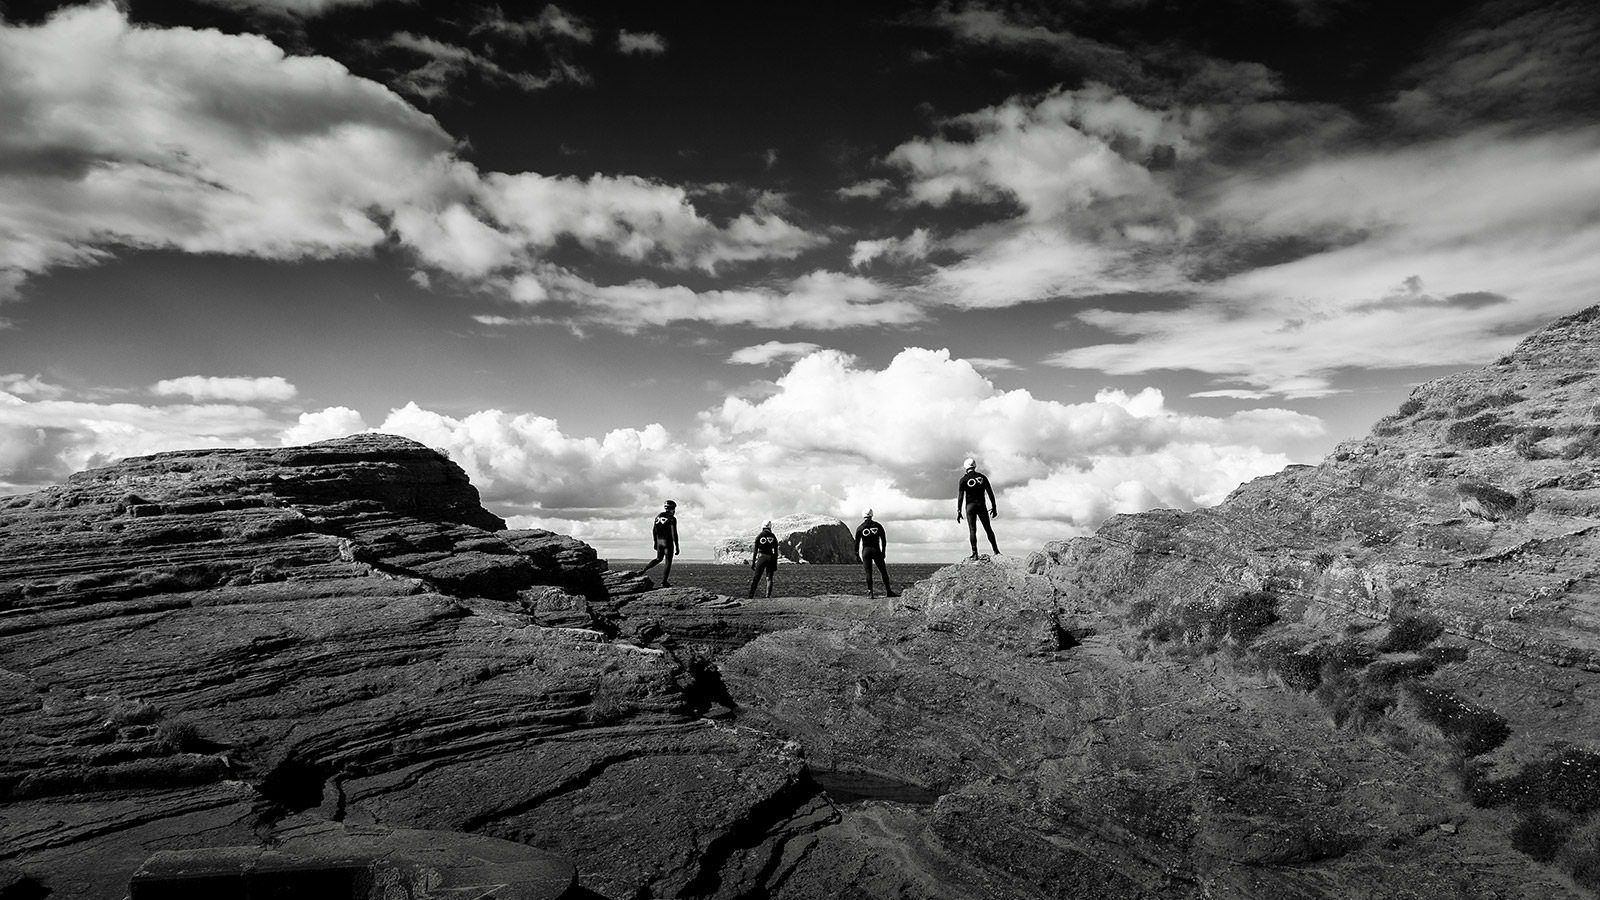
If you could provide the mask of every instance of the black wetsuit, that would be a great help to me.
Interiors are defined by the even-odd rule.
[[[755,539],[752,565],[754,572],[747,596],[753,598],[758,584],[764,573],[767,577],[767,596],[771,598],[777,564],[778,550],[778,540],[773,532],[764,529]]]
[[[977,555],[977,541],[976,528],[980,521],[990,544],[997,556],[999,551],[991,524],[988,510],[996,505],[992,487],[987,476],[973,469],[968,469],[958,480],[958,505],[964,511],[969,530],[969,537],[973,555]],[[988,504],[983,503],[987,496]]]
[[[891,583],[885,565],[887,539],[885,528],[879,523],[869,518],[864,520],[855,532],[855,537],[864,566],[869,595],[873,593],[873,574],[872,567],[875,562],[882,579],[886,594],[892,594]]]
[[[672,560],[679,546],[675,512],[665,510],[655,516],[652,525],[652,535],[656,557],[639,571],[647,571],[656,564],[665,561],[662,586],[669,586]]]

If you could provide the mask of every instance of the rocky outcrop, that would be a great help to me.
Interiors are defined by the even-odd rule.
[[[795,514],[772,520],[772,528],[779,541],[779,552],[781,557],[792,562],[830,564],[861,562],[855,546],[853,531],[841,520],[831,517],[808,514]],[[723,564],[746,564],[751,557],[759,526],[746,533],[721,539],[713,546],[713,562]]]
[[[744,723],[792,736],[806,747],[812,767],[883,775],[940,793],[933,807],[886,817],[870,803],[805,839],[813,851],[775,894],[836,879],[853,836],[893,834],[900,875],[852,869],[878,895],[1128,898],[1583,897],[1600,888],[1593,837],[1600,799],[1600,527],[1600,308],[1557,322],[1493,365],[1423,385],[1367,438],[1342,445],[1320,467],[1298,466],[1241,487],[1219,507],[1187,513],[1165,510],[1113,518],[1093,536],[1048,545],[1025,560],[970,561],[905,592],[897,607],[763,635],[722,659],[721,675]]]
[[[610,897],[746,895],[796,836],[825,825],[835,815],[806,775],[799,747],[772,736],[714,726],[702,714],[719,705],[690,667],[690,654],[645,641],[613,641],[617,628],[593,615],[604,600],[603,563],[581,542],[543,532],[499,532],[458,469],[436,452],[404,439],[362,436],[300,448],[162,454],[87,472],[56,488],[0,502],[0,874],[25,896],[124,898],[135,869],[158,849],[284,846],[306,816],[355,828],[428,829],[503,838],[554,852],[576,865],[583,890]]]
[[[831,597],[748,602],[604,570],[568,538],[480,530],[452,517],[404,513],[378,498],[295,500],[291,488],[242,492],[222,477],[200,494],[151,466],[128,482],[102,475],[3,504],[0,530],[0,883],[37,895],[115,897],[151,847],[264,847],[315,819],[349,828],[433,829],[505,839],[570,858],[584,890],[606,897],[1086,898],[1090,900],[1580,898],[1600,889],[1600,634],[1600,308],[1557,322],[1490,367],[1422,385],[1394,415],[1317,466],[1297,466],[1241,487],[1216,509],[1116,516],[1096,533],[1025,556],[963,561],[891,598]],[[832,798],[822,784],[894,783],[880,798]]]

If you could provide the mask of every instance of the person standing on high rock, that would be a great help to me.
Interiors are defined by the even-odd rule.
[[[969,529],[969,537],[972,550],[971,559],[979,559],[976,529],[980,520],[995,555],[1000,555],[990,520],[998,517],[994,492],[987,476],[976,470],[976,460],[967,457],[964,461],[964,471],[958,482],[957,503],[957,521],[961,521],[964,513]],[[985,495],[989,505],[984,505]]]
[[[663,511],[654,518],[652,526],[652,535],[656,557],[640,570],[641,575],[658,563],[665,562],[661,587],[670,587],[670,574],[674,555],[681,553],[675,514],[676,503],[670,499],[665,501]]]
[[[858,553],[864,564],[866,580],[870,598],[875,596],[873,577],[873,564],[876,563],[884,585],[887,598],[898,596],[893,590],[885,566],[887,539],[884,527],[873,519],[873,510],[869,508],[863,511],[863,520],[854,534]]]
[[[778,557],[778,540],[772,530],[771,520],[764,522],[754,542],[751,564],[754,573],[746,598],[754,598],[757,587],[764,573],[767,578],[767,597],[771,599]]]

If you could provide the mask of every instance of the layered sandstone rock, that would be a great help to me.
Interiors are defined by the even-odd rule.
[[[569,538],[479,530],[456,493],[385,503],[382,485],[352,477],[360,499],[294,493],[297,466],[190,480],[143,460],[4,505],[0,532],[0,886],[110,898],[152,847],[261,845],[314,817],[356,827],[451,830],[523,842],[571,858],[583,889],[605,897],[1214,898],[1574,898],[1593,895],[1600,869],[1600,634],[1600,309],[1557,322],[1490,367],[1426,384],[1366,439],[1345,443],[1319,467],[1299,466],[1243,486],[1216,509],[1117,516],[1092,536],[1049,545],[1028,557],[962,562],[895,597],[744,601],[611,573]],[[867,775],[903,785],[892,797],[833,803],[818,783]],[[342,471],[320,448],[306,471]]]
[[[843,521],[833,517],[810,514],[795,514],[772,520],[772,528],[779,541],[779,552],[781,557],[792,562],[827,564],[860,563],[853,532]],[[753,552],[754,541],[760,530],[757,526],[746,533],[719,540],[713,548],[713,562],[723,564],[747,564]]]
[[[160,454],[80,474],[62,486],[0,503],[0,854],[0,876],[24,895],[122,899],[134,872],[154,851],[283,843],[289,822],[309,816],[352,826],[459,831],[522,842],[560,854],[577,867],[584,890],[604,896],[738,896],[748,893],[793,836],[824,825],[833,814],[807,777],[797,746],[758,733],[714,727],[701,715],[716,705],[680,655],[656,643],[610,640],[617,629],[592,613],[605,599],[604,564],[583,544],[552,533],[501,531],[457,466],[411,440],[368,435],[301,448]]]
[[[761,636],[722,660],[722,678],[745,723],[791,735],[807,748],[812,767],[885,775],[942,793],[932,808],[889,816],[870,803],[805,839],[812,852],[775,894],[830,883],[856,834],[893,835],[901,873],[855,867],[867,895],[1129,898],[1582,897],[1599,888],[1600,698],[1600,308],[1555,323],[1492,366],[1426,384],[1367,438],[1342,445],[1326,462],[1250,482],[1215,509],[1118,516],[1090,537],[1050,545],[1020,565],[1002,560],[964,563],[905,593],[898,608]]]

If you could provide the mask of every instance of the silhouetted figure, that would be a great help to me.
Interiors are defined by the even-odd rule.
[[[994,493],[988,477],[976,470],[974,458],[966,458],[964,462],[964,471],[958,483],[957,504],[957,521],[961,522],[964,512],[969,529],[969,537],[972,550],[971,559],[978,559],[978,549],[976,529],[980,520],[995,555],[1000,555],[990,520],[998,516]],[[987,508],[984,503],[986,495],[988,502]]]
[[[653,519],[652,534],[656,557],[640,570],[641,574],[664,560],[665,564],[661,586],[670,588],[670,574],[674,555],[681,553],[675,514],[676,503],[672,500],[666,500],[662,511]]]
[[[751,565],[754,572],[747,596],[753,598],[763,573],[767,576],[767,597],[771,598],[777,565],[778,551],[778,540],[771,529],[771,520],[763,523],[762,528],[754,543]]]
[[[875,563],[881,575],[887,597],[899,596],[892,590],[890,579],[885,566],[887,540],[885,528],[873,519],[873,510],[869,508],[862,513],[863,520],[855,532],[855,540],[859,556],[863,562],[869,597],[875,597],[873,577],[873,567]]]

